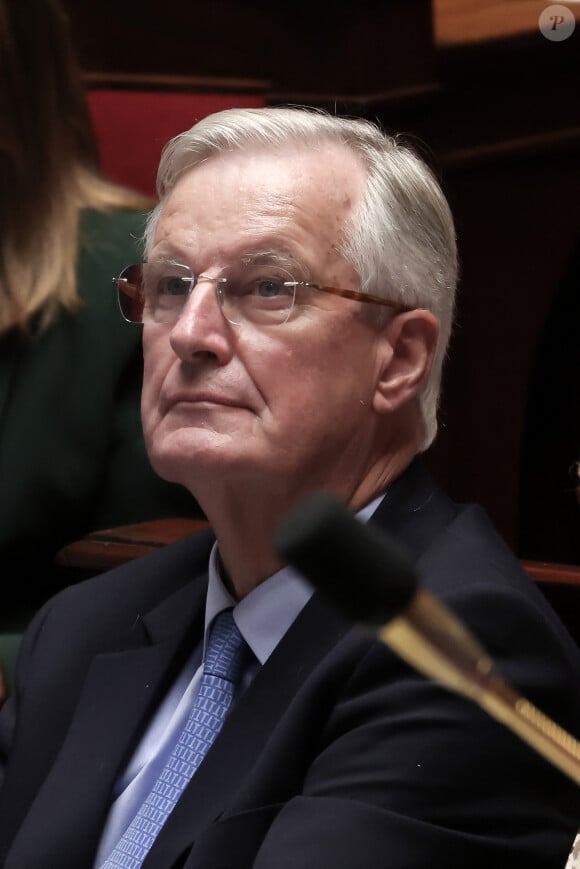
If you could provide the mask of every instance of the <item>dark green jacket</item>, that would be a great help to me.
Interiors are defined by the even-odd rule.
[[[174,515],[202,515],[190,494],[183,488],[163,482],[151,470],[144,447],[140,417],[140,395],[142,376],[141,328],[122,321],[111,278],[126,265],[141,258],[140,239],[144,215],[124,212],[106,214],[88,211],[83,214],[78,279],[82,306],[73,314],[62,314],[47,332],[31,340],[13,332],[0,336],[0,628],[10,625],[18,609],[28,613],[68,579],[52,567],[55,554],[64,545],[95,529]]]

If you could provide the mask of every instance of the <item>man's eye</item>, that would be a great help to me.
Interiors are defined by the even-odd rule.
[[[285,287],[283,286],[283,282],[275,279],[264,278],[256,281],[254,291],[257,295],[265,298],[269,298],[277,296],[285,292]]]
[[[181,296],[186,295],[188,291],[190,281],[184,278],[177,276],[167,276],[159,279],[158,284],[158,295]]]

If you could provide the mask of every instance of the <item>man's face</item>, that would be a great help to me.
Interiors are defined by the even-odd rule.
[[[361,304],[311,289],[285,325],[230,324],[221,313],[214,282],[199,282],[176,323],[144,325],[145,374],[142,404],[145,437],[152,463],[160,476],[183,483],[197,496],[200,488],[245,482],[297,493],[309,487],[337,485],[342,492],[363,473],[373,427],[373,392],[379,364],[377,349],[378,334],[364,315]],[[194,272],[216,276],[245,256],[271,250],[302,266],[300,278],[335,287],[358,289],[357,275],[336,250],[346,218],[358,201],[364,172],[353,156],[341,148],[327,146],[316,152],[290,151],[278,155],[233,153],[211,159],[185,174],[175,187],[159,219],[150,260],[166,259],[188,265]]]

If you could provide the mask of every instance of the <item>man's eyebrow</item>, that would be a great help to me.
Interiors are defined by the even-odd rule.
[[[223,265],[231,265],[236,261],[248,265],[279,265],[291,271],[302,279],[307,278],[309,272],[304,263],[298,257],[288,250],[283,248],[268,247],[247,250],[236,256],[228,263]],[[164,244],[149,258],[149,262],[176,263],[192,266],[191,255],[180,249]]]
[[[173,263],[181,263],[186,264],[186,257],[183,251],[179,251],[175,248],[165,247],[149,252],[147,259],[150,262]]]
[[[306,272],[304,263],[293,254],[287,250],[272,248],[260,249],[241,254],[241,261],[245,264],[267,264],[271,263],[278,264],[297,269],[302,273]]]

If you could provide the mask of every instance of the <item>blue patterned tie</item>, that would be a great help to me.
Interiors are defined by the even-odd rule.
[[[109,857],[102,865],[101,869],[139,869],[163,825],[218,734],[232,702],[236,684],[240,677],[248,648],[234,621],[231,608],[219,614],[212,624],[199,688],[187,721],[171,754],[154,786]]]

